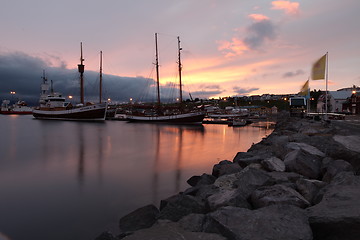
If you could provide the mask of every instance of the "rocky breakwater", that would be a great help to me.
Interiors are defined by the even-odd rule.
[[[259,143],[254,145],[246,152],[239,152],[232,161],[224,160],[214,166],[211,174],[191,177],[188,182],[191,187],[185,191],[161,201],[159,210],[156,206],[150,205],[137,209],[119,220],[120,235],[116,236],[108,232],[101,234],[96,240],[107,240],[123,239],[127,240],[144,239],[228,239],[244,240],[265,239],[287,240],[360,239],[360,159],[360,132],[352,132],[336,127],[332,123],[285,117],[279,120],[273,133]]]

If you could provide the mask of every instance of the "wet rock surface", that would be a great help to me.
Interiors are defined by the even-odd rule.
[[[122,239],[270,239],[278,240],[307,239],[324,240],[347,239],[360,239],[360,175],[360,131],[350,131],[333,123],[294,118],[280,115],[273,133],[258,143],[253,145],[247,152],[239,152],[232,161],[224,160],[215,165],[208,173],[192,177],[187,181],[191,187],[180,193],[161,201],[159,209],[152,205],[146,206],[134,211],[119,220],[120,233],[116,236],[109,232],[102,233],[96,240],[108,239],[113,240]]]

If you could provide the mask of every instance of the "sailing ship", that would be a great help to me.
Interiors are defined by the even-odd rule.
[[[157,34],[155,32],[155,46],[156,50],[155,59],[156,74],[157,92],[157,103],[155,107],[150,109],[144,110],[147,106],[137,106],[137,109],[133,109],[131,113],[127,115],[127,120],[131,122],[156,122],[179,123],[201,123],[205,116],[205,112],[198,108],[186,109],[184,105],[183,106],[182,87],[181,72],[182,68],[181,59],[181,54],[180,39],[181,38],[177,37],[178,43],[178,60],[179,82],[179,105],[175,108],[166,108],[163,106],[161,106],[160,97],[160,89],[159,68]],[[138,108],[143,110],[139,111],[138,112]]]
[[[84,121],[104,121],[105,119],[107,108],[107,103],[102,103],[101,99],[102,97],[101,93],[102,91],[101,87],[100,88],[100,100],[98,104],[90,103],[85,104],[84,97],[84,80],[83,76],[84,70],[84,66],[83,61],[84,61],[82,49],[82,42],[81,45],[81,53],[80,64],[78,64],[78,70],[80,74],[80,97],[81,103],[77,104],[74,106],[69,102],[67,102],[65,97],[63,97],[60,93],[54,92],[52,81],[51,84],[51,88],[49,93],[49,83],[44,73],[42,78],[43,80],[41,87],[40,106],[33,110],[33,116],[37,119],[71,120]],[[102,75],[101,71],[102,59],[102,51],[101,53],[100,62],[100,87],[103,82],[101,80]]]

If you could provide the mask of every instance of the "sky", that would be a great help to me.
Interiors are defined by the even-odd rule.
[[[177,36],[181,37],[184,99],[189,96],[203,98],[265,94],[290,94],[299,92],[301,87],[310,76],[312,64],[328,52],[328,76],[329,90],[335,90],[360,84],[360,32],[358,26],[360,19],[360,0],[198,0],[155,0],[151,1],[139,0],[105,0],[101,1],[87,0],[1,0],[0,15],[0,95],[2,99],[11,97],[9,91],[15,91],[18,98],[39,97],[41,78],[44,69],[49,80],[53,80],[55,90],[67,95],[79,95],[77,66],[80,58],[80,42],[82,42],[85,62],[85,98],[96,98],[99,81],[99,52],[103,50],[104,97],[122,101],[132,98],[137,99],[154,93],[145,93],[146,86],[154,89],[155,33],[159,33],[158,38],[161,93],[169,97],[175,94],[178,77],[177,68]],[[310,89],[325,89],[325,80],[310,81]]]

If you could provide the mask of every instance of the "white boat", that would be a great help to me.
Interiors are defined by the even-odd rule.
[[[228,125],[231,126],[235,127],[238,126],[245,126],[247,124],[247,120],[239,118],[235,118],[231,121],[230,121]]]
[[[20,100],[15,103],[16,104],[10,105],[10,100],[3,100],[1,106],[1,108],[0,113],[2,114],[13,115],[11,114],[21,115],[32,114],[33,109],[26,104],[25,102]]]
[[[194,108],[186,110],[183,106],[182,92],[181,69],[182,71],[181,57],[181,53],[180,40],[178,36],[178,60],[179,82],[179,102],[178,107],[174,108],[167,109],[163,106],[161,106],[160,99],[160,90],[159,69],[158,52],[157,37],[157,33],[155,33],[156,57],[155,65],[156,67],[157,99],[157,104],[149,111],[138,111],[134,108],[132,113],[127,114],[127,120],[134,122],[134,121],[141,122],[158,122],[181,123],[202,123],[205,116],[205,112],[199,109]],[[149,107],[139,105],[141,106],[137,106],[138,109],[147,108]]]
[[[43,80],[41,87],[40,106],[33,110],[33,116],[38,119],[70,120],[87,121],[104,121],[106,116],[107,107],[107,103],[101,103],[101,87],[100,90],[100,103],[95,104],[93,103],[84,103],[84,91],[83,76],[84,70],[82,50],[82,43],[81,46],[81,56],[80,60],[81,62],[78,66],[78,70],[80,74],[80,81],[81,103],[74,106],[69,102],[66,102],[66,99],[59,93],[54,92],[51,83],[51,89],[49,94],[49,84],[47,79],[44,74],[42,78]],[[101,77],[101,70],[100,75]],[[101,80],[100,83],[101,86]]]

